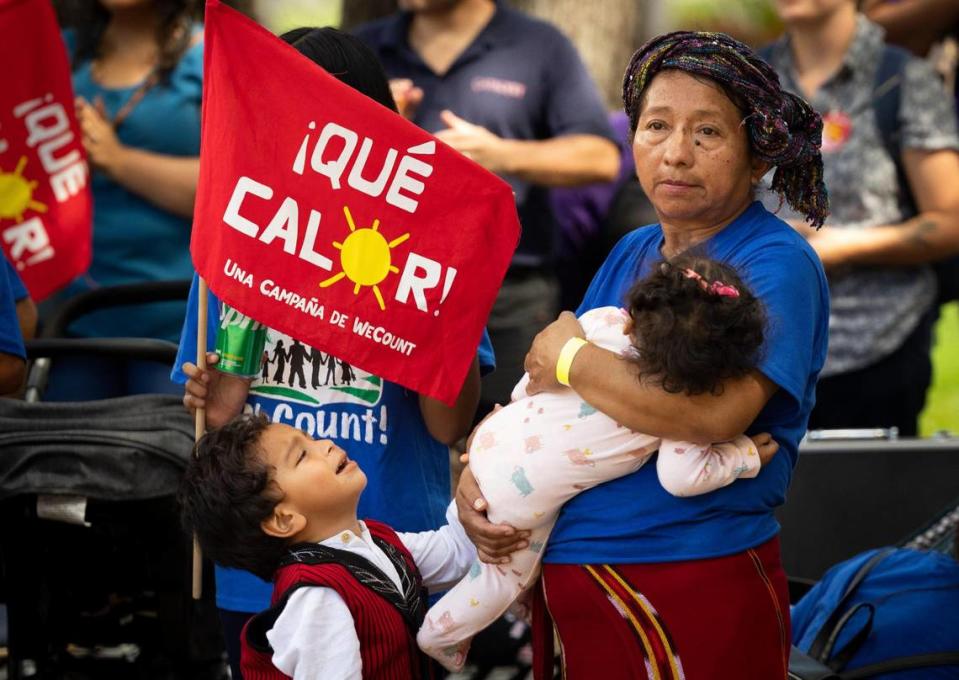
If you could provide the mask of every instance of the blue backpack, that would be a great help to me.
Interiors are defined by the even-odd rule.
[[[896,552],[896,548],[885,548],[867,557],[863,554],[861,563],[841,591],[827,589],[818,593],[814,608],[829,607],[829,613],[823,620],[813,639],[806,649],[792,648],[789,663],[788,680],[861,680],[904,671],[938,667],[959,670],[959,651],[949,651],[897,656],[849,670],[845,667],[854,659],[872,633],[873,620],[878,606],[883,604],[885,598],[878,598],[873,601],[856,601],[855,595],[871,572],[882,562]],[[847,626],[856,632],[850,636],[843,634]],[[851,567],[857,557],[847,563]],[[838,643],[842,637],[844,641],[841,647]],[[814,591],[805,597],[813,597]],[[842,580],[837,576],[837,584]],[[830,603],[831,596],[836,599]]]

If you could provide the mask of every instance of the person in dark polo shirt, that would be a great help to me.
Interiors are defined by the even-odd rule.
[[[523,372],[522,362],[535,334],[556,317],[558,296],[553,260],[555,228],[548,197],[549,187],[613,181],[618,174],[619,154],[598,92],[572,44],[556,28],[492,0],[398,0],[400,12],[356,29],[356,34],[373,49],[385,67],[401,114],[507,181],[513,189],[523,230],[520,243],[487,325],[497,358],[497,371],[484,378],[479,417],[494,405],[507,402],[512,388]]]

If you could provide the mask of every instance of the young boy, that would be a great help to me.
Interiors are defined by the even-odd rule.
[[[223,565],[247,570],[275,582],[271,608],[250,620],[242,632],[242,670],[245,680],[276,678],[409,678],[432,677],[430,662],[417,649],[415,636],[426,611],[426,588],[443,590],[466,574],[476,554],[457,521],[436,531],[397,534],[384,523],[357,520],[357,505],[367,477],[343,450],[328,440],[315,440],[294,427],[271,423],[263,416],[240,416],[202,438],[182,482],[179,496],[185,526],[196,533],[204,555]]]

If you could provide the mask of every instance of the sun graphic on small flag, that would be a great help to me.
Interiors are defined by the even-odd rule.
[[[371,227],[357,229],[348,207],[344,205],[344,212],[351,234],[341,243],[333,241],[333,246],[341,251],[340,260],[342,271],[318,284],[323,288],[331,286],[343,278],[347,278],[354,283],[354,295],[358,295],[363,286],[371,287],[381,310],[386,310],[382,294],[378,286],[390,273],[399,273],[398,268],[392,265],[391,250],[408,239],[411,235],[407,233],[390,241],[378,232],[379,220],[375,219]]]
[[[13,173],[0,172],[0,219],[11,218],[18,222],[23,221],[23,213],[29,209],[42,213],[47,211],[46,205],[33,199],[33,191],[38,186],[38,181],[31,181],[23,177],[22,173],[27,163],[27,157],[22,155]]]

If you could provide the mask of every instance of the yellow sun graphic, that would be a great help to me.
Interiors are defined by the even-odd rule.
[[[379,220],[375,219],[371,227],[357,229],[348,207],[344,205],[344,212],[351,234],[341,243],[333,241],[333,246],[341,251],[340,259],[342,271],[318,284],[323,288],[329,287],[345,277],[354,283],[354,295],[358,295],[362,286],[371,286],[374,294],[381,310],[385,310],[384,300],[377,284],[383,281],[390,272],[398,274],[399,269],[391,264],[391,249],[404,242],[411,236],[407,233],[391,241],[387,241],[385,237],[378,232]]]
[[[47,211],[47,206],[40,202],[33,200],[33,191],[39,182],[28,180],[22,176],[22,172],[27,163],[27,157],[22,155],[13,173],[0,173],[0,219],[12,218],[18,222],[23,221],[23,213],[29,209],[42,213]]]

